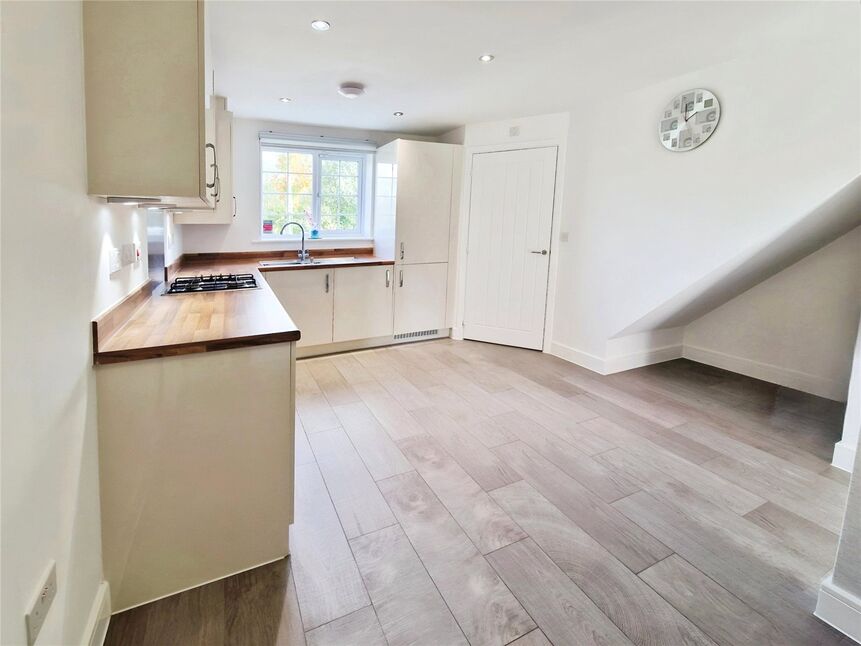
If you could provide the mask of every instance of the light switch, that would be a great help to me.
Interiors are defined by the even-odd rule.
[[[110,248],[109,251],[109,273],[113,274],[121,270],[121,253],[119,248]]]

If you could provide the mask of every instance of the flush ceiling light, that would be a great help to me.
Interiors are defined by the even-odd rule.
[[[402,111],[397,111],[392,114],[397,117],[401,117],[405,115],[404,114]]]
[[[311,21],[311,26],[314,30],[321,31],[328,31],[331,27],[330,23],[324,20],[318,20],[320,19]]]
[[[281,97],[279,100],[280,102],[285,103],[289,103],[293,100],[291,98],[285,97]]]
[[[479,61],[483,63],[488,63],[494,60],[495,56],[491,54],[481,54],[483,55],[479,56]]]
[[[364,93],[364,85],[357,83],[344,83],[338,88],[338,93],[349,99],[356,99]]]

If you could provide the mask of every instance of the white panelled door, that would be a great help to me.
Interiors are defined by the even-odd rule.
[[[543,349],[552,220],[556,175],[557,147],[474,154],[472,163],[464,318],[464,338],[534,349]]]

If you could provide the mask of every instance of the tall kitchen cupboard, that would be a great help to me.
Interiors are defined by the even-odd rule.
[[[150,2],[145,0],[114,2],[88,0],[83,3],[83,19],[87,137],[88,193],[101,196],[155,199],[186,208],[214,208],[221,197],[218,190],[219,164],[223,162],[216,145],[215,121],[209,98],[213,92],[213,74],[207,50],[205,4],[201,1]]]
[[[375,252],[378,256],[395,258],[393,334],[398,335],[441,330],[450,326],[447,313],[447,298],[449,278],[449,259],[453,230],[453,211],[457,201],[455,175],[460,167],[461,146],[456,145],[398,139],[376,150],[377,165],[375,199]]]

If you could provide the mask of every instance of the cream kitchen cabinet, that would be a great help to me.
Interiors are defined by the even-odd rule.
[[[394,322],[393,329],[395,335],[430,330],[439,330],[447,327],[446,318],[448,263],[430,263],[428,264],[405,265],[395,266]]]
[[[88,0],[83,5],[88,176],[88,193],[101,196],[152,198],[190,208],[214,208],[218,197],[218,163],[222,160],[215,142],[215,118],[207,109],[208,67],[206,57],[204,2],[153,2],[138,0],[106,2]]]
[[[392,335],[393,327],[393,266],[369,266],[367,267],[339,268],[335,270],[334,282],[335,286],[334,297],[333,340],[337,342],[380,337]]]
[[[297,343],[298,347],[332,343],[333,339],[334,293],[334,269],[294,269],[283,271],[269,271],[264,273],[265,279],[301,332],[301,338]]]
[[[375,207],[375,252],[384,257],[390,255],[399,264],[446,263],[449,259],[453,202],[453,178],[461,147],[456,145],[398,139],[378,149],[376,157],[377,167]]]
[[[237,206],[233,186],[233,113],[227,110],[227,98],[219,96],[212,96],[208,113],[212,114],[215,124],[215,143],[218,156],[218,169],[219,173],[216,179],[217,198],[214,208],[195,210],[191,208],[182,208],[173,211],[175,222],[179,224],[231,224],[235,216]]]

